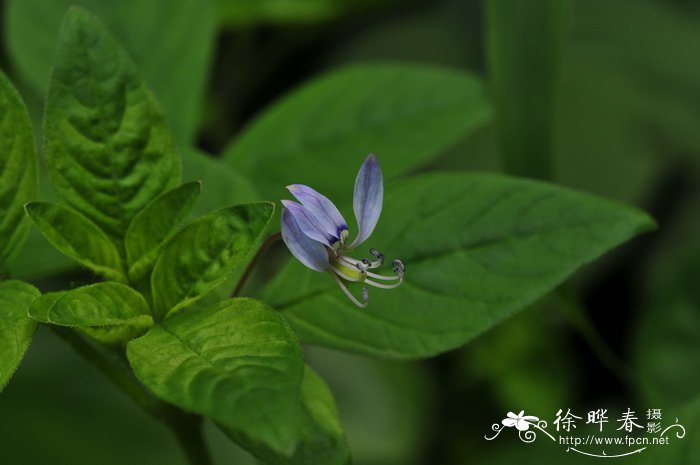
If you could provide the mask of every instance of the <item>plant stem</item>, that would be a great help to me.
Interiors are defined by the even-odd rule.
[[[501,158],[506,174],[544,179],[552,178],[552,159],[554,148],[554,124],[556,120],[557,94],[563,48],[569,17],[569,0],[540,0],[533,2],[525,2],[518,0],[484,0],[486,36],[485,40],[489,82],[494,101],[497,132]]]
[[[632,385],[633,375],[633,371],[611,348],[602,337],[591,320],[588,314],[573,291],[569,288],[565,287],[560,290],[559,295],[564,304],[564,315],[570,323],[588,345],[603,366],[622,383],[627,386]]]
[[[204,440],[202,418],[195,415],[178,412],[189,417],[187,421],[182,422],[168,423],[176,437],[186,457],[191,465],[211,465],[212,461]]]
[[[269,248],[275,243],[281,239],[281,233],[278,232],[271,235],[263,242],[243,273],[230,297],[239,296],[243,288],[257,266]]]
[[[205,445],[202,433],[202,418],[161,401],[146,389],[132,374],[123,356],[92,343],[70,328],[52,325],[50,327],[57,336],[69,345],[87,361],[93,365],[141,408],[150,415],[168,426],[176,437],[188,460],[191,465],[211,465],[212,461]]]

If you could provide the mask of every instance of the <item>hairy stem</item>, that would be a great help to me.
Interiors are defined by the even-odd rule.
[[[95,367],[141,408],[150,415],[168,426],[176,437],[188,460],[191,465],[211,465],[212,463],[202,435],[202,417],[185,412],[158,399],[144,387],[132,374],[124,357],[103,347],[92,343],[71,328],[56,326],[49,326],[57,336],[69,345],[87,361]]]
[[[281,239],[281,233],[278,232],[271,235],[263,242],[253,258],[248,265],[243,273],[230,297],[235,297],[239,296],[243,288],[257,266],[269,248],[275,243]]]

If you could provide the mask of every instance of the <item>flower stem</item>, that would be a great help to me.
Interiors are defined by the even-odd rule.
[[[87,361],[93,365],[141,408],[146,412],[169,427],[177,439],[183,451],[191,465],[211,465],[212,462],[202,436],[202,418],[161,401],[151,393],[133,376],[124,356],[92,343],[71,328],[50,325],[50,327],[57,336],[69,345]]]
[[[275,243],[281,239],[281,233],[278,232],[271,235],[263,242],[243,273],[230,297],[235,297],[239,296],[243,288],[257,266],[269,248]]]

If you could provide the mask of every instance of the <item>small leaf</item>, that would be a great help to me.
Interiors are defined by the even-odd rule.
[[[313,464],[336,465],[350,464],[350,452],[331,391],[322,379],[306,364],[301,387],[301,412],[297,429],[299,433],[299,441],[292,456],[280,454],[261,443],[253,440],[220,424],[218,426],[233,440],[269,465],[306,465]]]
[[[26,205],[27,213],[41,233],[57,250],[106,278],[122,282],[126,282],[121,259],[117,248],[102,230],[88,219],[76,211],[60,205],[46,202],[32,202]]]
[[[228,276],[240,263],[263,232],[270,219],[275,205],[266,201],[220,209],[196,220],[179,231],[164,247],[152,274],[152,287],[154,306],[158,315],[166,316],[198,300],[215,287],[224,282]]]
[[[300,390],[304,366],[300,349],[293,334],[281,317],[265,305],[255,300],[239,298],[224,301],[212,307],[179,314],[150,329],[146,335],[130,342],[127,347],[127,356],[137,377],[160,398],[184,409],[202,414],[232,430],[239,431],[280,453],[287,455],[294,446],[297,434],[295,427],[298,414]]]
[[[135,216],[126,233],[125,240],[126,255],[129,268],[129,278],[133,281],[137,281],[151,270],[164,243],[187,218],[195,202],[201,191],[201,182],[190,182],[167,192],[155,199]]]
[[[28,347],[36,327],[36,322],[27,316],[27,309],[34,299],[39,296],[39,291],[29,284],[20,281],[13,280],[0,282],[0,391],[2,391],[20,363]]]
[[[131,339],[154,324],[148,305],[142,295],[125,285],[113,282],[106,282],[77,288],[69,291],[44,294],[29,307],[28,313],[30,317],[43,323],[79,328],[93,338],[105,343],[114,343]]]
[[[34,137],[25,106],[17,92],[4,74],[0,71],[0,273],[6,270],[23,246],[29,229],[29,223],[23,211],[23,205],[37,196],[38,166]]]
[[[453,173],[418,175],[388,190],[378,228],[365,244],[383,251],[388,258],[401,258],[406,266],[406,282],[394,290],[370,289],[370,303],[366,309],[355,308],[327,275],[314,272],[293,261],[263,291],[261,298],[282,313],[304,342],[364,353],[384,358],[410,359],[431,356],[459,346],[551,291],[581,266],[640,232],[654,228],[654,221],[644,212],[596,197],[549,184],[501,176]],[[355,255],[362,259],[362,250]]]
[[[301,88],[268,109],[249,126],[225,153],[224,158],[253,180],[264,198],[280,198],[287,193],[283,186],[295,183],[310,185],[335,201],[350,199],[352,183],[345,185],[337,183],[337,173],[354,173],[370,151],[380,157],[385,178],[390,178],[421,166],[471,132],[485,124],[491,117],[491,108],[481,81],[469,74],[439,67],[391,64],[354,65],[326,75]]]
[[[63,200],[97,224],[115,241],[120,243],[128,226],[136,214],[153,199],[178,183],[180,167],[174,143],[161,108],[141,78],[133,62],[93,17],[79,8],[71,8],[64,19],[48,91],[45,117],[46,155],[54,186]]]

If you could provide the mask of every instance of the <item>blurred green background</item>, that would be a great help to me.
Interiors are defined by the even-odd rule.
[[[643,207],[659,221],[659,231],[643,236],[581,271],[570,285],[464,347],[430,360],[412,363],[381,362],[318,348],[307,348],[308,359],[332,387],[357,465],[452,465],[477,463],[595,463],[597,459],[575,456],[548,444],[522,445],[513,434],[490,443],[482,439],[507,411],[525,410],[551,421],[559,408],[570,408],[579,415],[602,406],[613,412],[661,408],[687,425],[688,437],[664,451],[646,453],[633,463],[700,464],[700,410],[695,402],[700,390],[700,3],[692,0],[576,0],[560,2],[562,10],[554,32],[541,26],[535,13],[529,25],[528,13],[540,0],[523,1],[521,26],[526,28],[499,64],[508,67],[518,54],[548,50],[557,58],[552,63],[513,63],[511,79],[528,90],[537,114],[539,81],[531,86],[532,73],[551,64],[558,69],[541,103],[552,128],[550,139],[532,142],[553,155],[548,177],[558,183]],[[206,187],[202,210],[255,197],[255,185],[221,159],[232,139],[266,106],[299,85],[342,65],[380,61],[443,65],[464,70],[487,81],[489,73],[487,2],[464,0],[225,0],[211,1],[7,0],[0,2],[3,36],[0,64],[20,90],[39,129],[43,97],[60,20],[69,5],[79,3],[101,18],[131,53],[165,107],[184,154],[184,179],[203,179]],[[174,439],[50,333],[39,331],[21,367],[0,398],[0,456],[7,465],[64,464],[185,463]],[[489,119],[422,169],[501,171],[502,128]],[[15,272],[49,291],[86,279],[33,234]],[[206,429],[217,463],[248,464],[256,463],[212,427]],[[509,106],[508,98],[494,104]]]

